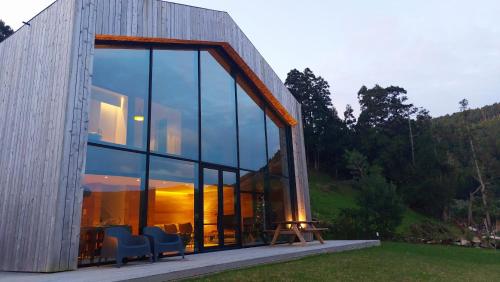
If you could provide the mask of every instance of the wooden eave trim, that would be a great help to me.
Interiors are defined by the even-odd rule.
[[[96,40],[100,41],[123,42],[151,43],[158,44],[169,44],[190,45],[194,45],[217,46],[222,47],[227,54],[246,76],[257,88],[262,94],[268,105],[272,107],[280,116],[285,121],[291,126],[294,126],[298,124],[297,120],[293,117],[273,94],[260,78],[256,75],[231,45],[226,42],[219,42],[195,40],[186,40],[162,38],[145,37],[120,36],[96,34]]]

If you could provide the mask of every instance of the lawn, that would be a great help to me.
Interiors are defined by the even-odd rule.
[[[368,249],[332,254],[319,255],[288,262],[258,266],[245,269],[224,272],[209,276],[199,278],[193,281],[312,281],[500,281],[500,253],[493,250],[475,249],[451,246],[419,245],[400,243],[383,243],[381,247],[376,247]]]

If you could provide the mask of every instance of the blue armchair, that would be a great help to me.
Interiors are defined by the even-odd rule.
[[[105,229],[105,234],[100,256],[99,263],[102,257],[106,259],[114,257],[119,268],[123,263],[123,259],[128,257],[137,256],[137,257],[148,256],[151,263],[153,259],[149,240],[143,236],[133,236],[127,227],[110,227]]]
[[[180,237],[176,234],[168,234],[164,232],[161,228],[157,227],[145,227],[143,230],[144,235],[148,237],[150,241],[150,245],[152,246],[152,251],[154,255],[154,260],[157,261],[161,253],[166,252],[179,252],[184,259],[184,246]]]

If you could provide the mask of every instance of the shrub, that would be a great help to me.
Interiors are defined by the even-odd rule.
[[[404,211],[404,207],[401,200],[396,191],[395,186],[391,184],[382,176],[381,171],[378,167],[372,167],[367,175],[363,176],[358,183],[360,190],[357,200],[359,208],[355,209],[343,209],[336,218],[333,223],[334,237],[338,239],[371,239],[376,238],[378,233],[380,238],[385,239],[393,238],[396,227],[401,223]]]
[[[420,243],[422,242],[431,243],[450,244],[458,239],[454,233],[446,224],[429,220],[427,220],[420,223],[413,224],[410,228],[410,233],[406,240],[411,242]],[[468,239],[472,241],[472,238]]]
[[[337,217],[333,221],[332,226],[328,226],[331,231],[333,239],[347,240],[351,239],[377,239],[375,228],[372,227],[373,224],[370,221],[370,217],[365,213],[363,209],[342,209]]]

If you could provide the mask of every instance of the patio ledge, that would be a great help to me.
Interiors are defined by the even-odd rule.
[[[198,276],[262,264],[282,262],[317,254],[332,253],[378,246],[381,242],[377,240],[359,240],[357,241],[326,241],[323,245],[316,241],[308,243],[305,247],[286,244],[282,245],[257,247],[189,255],[183,260],[179,257],[164,258],[159,262],[151,264],[144,261],[130,263],[120,268],[116,268],[112,265],[84,268],[74,271],[49,274],[0,272],[0,281],[49,281],[53,282],[62,281],[166,281]]]

